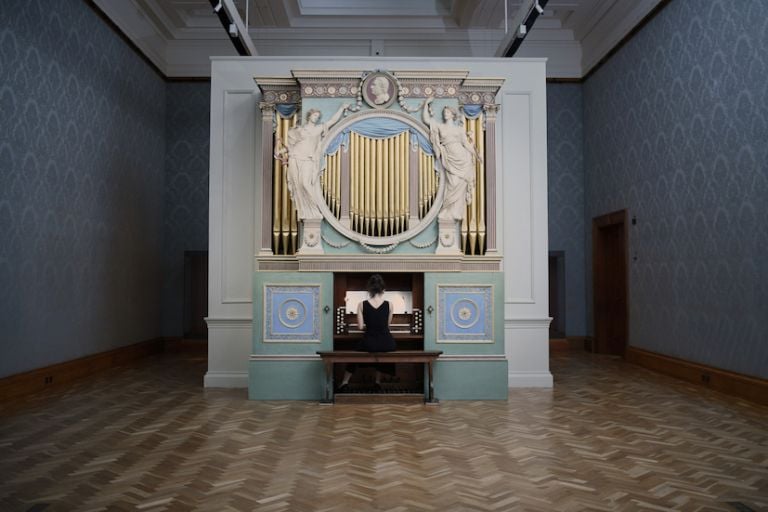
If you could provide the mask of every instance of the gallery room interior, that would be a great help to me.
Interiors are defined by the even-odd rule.
[[[768,510],[768,347],[763,326],[768,307],[768,1],[705,0],[7,0],[0,16],[0,510],[18,511],[577,510]]]

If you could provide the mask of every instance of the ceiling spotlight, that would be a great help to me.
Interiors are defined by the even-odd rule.
[[[543,15],[544,14],[544,10],[539,4],[538,0],[534,3],[534,8],[538,11],[539,15]]]
[[[223,6],[221,1],[219,1],[217,5],[213,8],[214,13],[218,13],[222,8]]]
[[[236,25],[234,24],[236,23],[230,23],[228,31],[231,37],[237,37],[238,33],[238,30]]]
[[[527,33],[527,28],[525,24],[521,24],[519,27],[517,36],[520,38],[524,38]]]

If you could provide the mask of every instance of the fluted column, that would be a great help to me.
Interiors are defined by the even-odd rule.
[[[272,224],[273,162],[274,142],[273,131],[275,112],[275,105],[270,103],[262,102],[259,105],[262,115],[261,145],[262,153],[262,166],[261,211],[261,240],[260,244],[259,255],[272,255]]]
[[[497,115],[500,105],[496,104],[486,104],[482,107],[485,113],[485,170],[486,176],[485,183],[487,231],[487,245],[486,254],[495,254],[497,250],[496,196],[496,123]]]

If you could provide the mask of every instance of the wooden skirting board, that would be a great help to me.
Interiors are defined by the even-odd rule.
[[[580,336],[568,336],[564,338],[550,338],[549,343],[550,351],[584,350],[588,351],[592,351],[592,343],[591,338]]]
[[[768,380],[758,378],[684,360],[633,347],[627,347],[626,356],[627,361],[655,371],[715,390],[768,406]]]
[[[187,351],[193,346],[200,345],[199,340],[193,343],[177,338],[155,338],[126,346],[37,369],[13,375],[0,379],[0,402],[4,402],[19,398],[29,394],[53,388],[80,378],[127,363],[140,358],[165,351]]]

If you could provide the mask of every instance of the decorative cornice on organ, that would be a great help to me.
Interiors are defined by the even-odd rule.
[[[481,78],[472,78],[468,77],[463,80],[462,84],[462,88],[468,90],[498,91],[501,87],[506,79],[502,78],[489,78],[485,77]]]
[[[287,77],[254,77],[254,81],[257,85],[262,93],[262,103],[269,105],[282,104],[299,103],[301,99],[301,95],[299,86],[295,79]]]
[[[456,80],[460,81],[466,79],[470,73],[465,70],[445,70],[441,71],[437,70],[408,70],[406,71],[394,71],[393,73],[399,80],[407,79],[422,80]]]
[[[390,271],[411,272],[497,272],[501,271],[502,258],[498,256],[442,256],[431,254],[427,257],[416,255],[372,255],[368,254],[354,255],[340,255],[336,254],[330,257],[326,255],[320,255],[288,257],[276,257],[270,256],[256,257],[256,270],[261,271],[278,271],[282,272],[301,271],[350,271],[371,272],[375,271],[384,272]]]
[[[495,103],[495,98],[505,79],[501,78],[467,78],[463,81],[459,99],[460,104],[482,104],[487,105]]]
[[[307,80],[322,81],[324,82],[338,80],[360,80],[362,71],[360,70],[292,70],[291,72],[294,78],[300,82]]]
[[[391,72],[398,82],[398,94],[401,99],[434,97],[439,98],[457,98],[460,104],[487,104],[495,102],[495,97],[504,82],[504,78],[468,78],[468,71],[407,70]],[[270,103],[297,103],[300,97],[333,98],[353,98],[358,95],[362,79],[373,70],[291,70],[293,77],[253,77],[264,96],[264,101]]]

